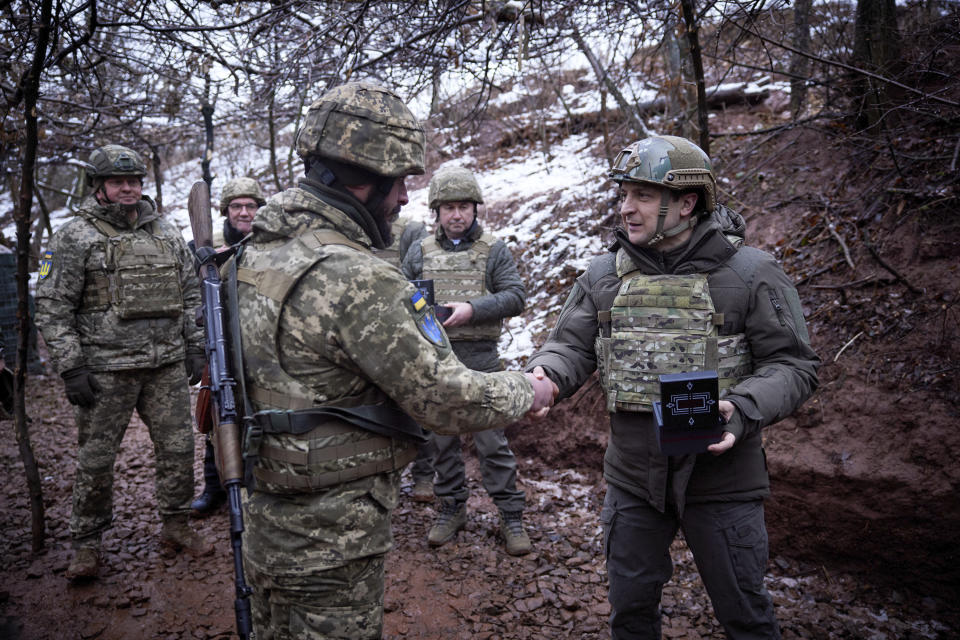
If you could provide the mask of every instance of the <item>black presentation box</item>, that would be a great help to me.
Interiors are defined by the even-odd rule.
[[[718,376],[716,371],[698,371],[686,373],[659,375],[661,401],[653,404],[655,418],[657,423],[660,449],[663,455],[679,455],[706,452],[708,446],[721,440],[725,422],[719,412],[718,403],[719,399]]]

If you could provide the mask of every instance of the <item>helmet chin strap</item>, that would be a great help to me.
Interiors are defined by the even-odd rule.
[[[664,239],[678,235],[696,226],[697,222],[696,216],[691,215],[690,219],[666,230],[663,228],[671,206],[680,207],[680,201],[673,199],[670,191],[666,189],[662,189],[656,230],[653,236],[647,241],[646,246],[653,247],[663,241]]]

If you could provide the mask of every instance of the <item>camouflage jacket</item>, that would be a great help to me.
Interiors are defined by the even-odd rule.
[[[184,359],[186,349],[203,351],[203,330],[196,325],[196,312],[201,303],[199,287],[191,254],[179,231],[161,217],[152,201],[145,196],[139,203],[139,216],[132,228],[125,214],[116,207],[100,205],[93,196],[88,196],[81,204],[74,218],[62,226],[52,237],[44,258],[45,265],[37,286],[37,321],[59,373],[84,365],[95,371],[111,371],[164,366]],[[97,226],[98,221],[105,222],[117,232],[118,237],[134,235],[160,248],[166,262],[171,263],[174,295],[167,288],[158,301],[167,308],[160,317],[122,318],[116,302],[109,292],[116,289],[116,283],[108,269],[109,236]],[[139,284],[141,295],[151,285]]]
[[[297,282],[284,300],[277,336],[265,335],[269,328],[259,327],[255,305],[240,299],[244,341],[276,339],[283,370],[311,392],[317,404],[352,406],[363,398],[376,402],[388,396],[425,428],[454,433],[506,426],[524,415],[532,404],[533,389],[522,374],[511,372],[484,374],[467,369],[452,353],[443,330],[432,333],[422,305],[417,305],[417,291],[398,271],[366,251],[341,244],[325,244],[316,249],[316,262]],[[334,231],[359,246],[370,247],[370,239],[342,208],[297,187],[275,196],[257,213],[252,240],[248,244],[239,266],[254,262],[262,252],[280,251],[292,239],[317,232]],[[270,386],[257,370],[245,370],[248,384]]]
[[[651,505],[663,511],[669,502],[682,508],[686,502],[759,499],[770,491],[761,442],[761,429],[793,413],[816,389],[819,360],[810,345],[797,291],[772,256],[751,247],[738,248],[743,231],[742,217],[724,208],[695,228],[688,244],[666,254],[632,245],[620,231],[611,252],[593,260],[585,273],[578,278],[545,345],[527,362],[528,370],[541,365],[560,389],[560,398],[571,396],[597,368],[593,342],[599,331],[598,311],[609,310],[621,284],[613,265],[618,251],[624,254],[642,273],[706,273],[711,296],[724,321],[719,335],[745,333],[753,355],[754,371],[724,397],[738,408],[727,429],[738,438],[733,448],[721,455],[703,454],[670,458],[660,455],[652,413],[612,412],[611,433],[604,461],[604,474],[608,482],[648,500]],[[747,281],[725,263],[736,251],[750,251],[754,271]]]
[[[492,244],[486,265],[485,281],[489,294],[470,300],[473,311],[472,324],[495,322],[518,315],[523,311],[525,304],[525,289],[513,256],[506,244],[499,239]],[[472,368],[485,371],[496,370],[499,366],[497,342],[492,340],[454,340],[452,344],[456,355],[466,364]],[[478,223],[474,223],[461,243],[455,244],[447,237],[439,223],[435,233],[436,240],[442,249],[453,252],[468,251],[483,234],[483,227]],[[408,280],[422,278],[424,261],[422,241],[413,244],[407,253],[401,268]]]

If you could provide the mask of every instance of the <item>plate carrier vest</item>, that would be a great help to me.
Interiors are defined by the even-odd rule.
[[[423,262],[422,271],[422,279],[432,279],[434,283],[434,297],[438,305],[447,302],[465,302],[488,294],[485,279],[487,262],[492,246],[497,239],[491,234],[485,232],[465,251],[447,251],[442,248],[434,236],[425,237],[421,242]],[[499,340],[503,321],[499,319],[491,322],[464,325],[445,329],[450,340]]]
[[[80,313],[103,311],[112,306],[120,319],[128,320],[150,318],[179,317],[183,311],[183,298],[180,280],[180,263],[173,243],[154,234],[153,221],[141,228],[147,232],[118,231],[113,225],[99,218],[86,219],[105,236],[103,244],[104,262],[100,268],[86,271]]]
[[[610,310],[598,312],[601,330],[595,343],[600,381],[606,393],[608,412],[625,411],[651,412],[653,403],[659,400],[659,375],[704,370],[717,370],[721,393],[752,373],[752,360],[745,334],[718,336],[718,329],[723,323],[722,314],[716,313],[705,274],[676,275],[647,275],[637,271],[623,272],[635,266],[622,249],[617,254],[616,269],[621,285]],[[609,337],[605,336],[604,327],[609,327]]]
[[[372,255],[370,251],[334,230],[309,232],[261,252],[247,245],[237,271],[238,305],[245,336],[243,354],[246,391],[259,416],[267,415],[273,426],[264,429],[253,470],[257,490],[273,493],[300,493],[321,491],[329,487],[372,475],[399,470],[416,457],[416,447],[409,443],[374,433],[339,419],[307,416],[297,411],[333,404],[340,406],[372,405],[387,401],[388,397],[375,387],[348,402],[328,403],[326,398],[287,373],[281,366],[278,350],[279,322],[284,302],[297,283],[315,264],[326,257],[325,245],[341,245]]]

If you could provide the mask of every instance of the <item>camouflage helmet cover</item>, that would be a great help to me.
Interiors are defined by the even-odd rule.
[[[261,189],[256,180],[248,177],[240,177],[232,179],[225,184],[221,192],[220,209],[221,214],[226,216],[229,204],[232,200],[243,197],[251,198],[256,201],[259,206],[263,206],[266,202]]]
[[[649,183],[675,190],[697,189],[703,192],[703,210],[708,212],[713,211],[716,205],[716,183],[709,157],[701,148],[684,138],[673,136],[652,136],[633,143],[622,150],[615,160],[613,166],[608,175],[610,179],[619,182],[628,182]]]
[[[421,125],[408,108],[397,95],[385,88],[369,82],[352,82],[331,89],[311,105],[296,138],[297,154],[305,160],[313,155],[360,167],[384,177],[397,177],[424,173],[425,136]]]
[[[102,179],[110,176],[131,175],[142,177],[146,175],[146,166],[142,158],[136,151],[120,145],[110,144],[94,150],[89,157],[88,165],[86,170],[88,186],[92,186],[95,179]]]
[[[463,202],[468,201],[483,205],[482,193],[473,173],[468,169],[461,167],[445,167],[437,171],[430,180],[428,192],[428,205],[430,209],[437,209],[442,204],[448,202]]]

